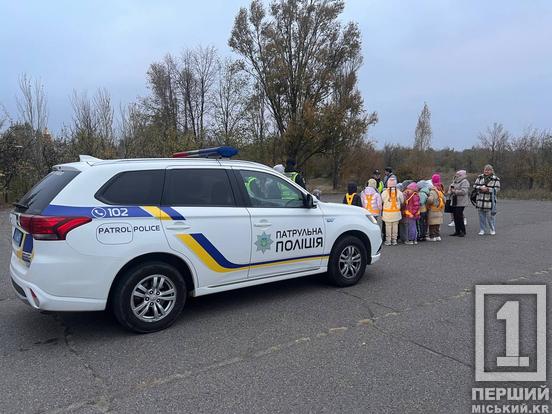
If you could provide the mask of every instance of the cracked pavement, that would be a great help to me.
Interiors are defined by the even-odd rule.
[[[548,284],[552,277],[552,218],[545,213],[552,205],[544,201],[500,201],[497,236],[477,237],[476,211],[468,207],[468,237],[461,239],[447,236],[450,229],[443,226],[443,242],[385,248],[381,261],[369,268],[359,285],[343,289],[330,286],[321,275],[190,299],[180,319],[168,330],[148,335],[134,335],[122,330],[107,313],[40,314],[18,301],[11,289],[8,272],[10,237],[7,211],[0,211],[0,370],[0,411],[16,413],[195,412],[224,413],[303,412],[391,413],[414,412],[470,412],[474,354],[474,285],[487,283]]]

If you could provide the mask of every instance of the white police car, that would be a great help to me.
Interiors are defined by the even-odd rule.
[[[104,160],[82,156],[80,162],[59,165],[22,198],[11,215],[13,252],[10,265],[12,284],[19,297],[37,309],[52,311],[95,311],[110,308],[122,326],[138,332],[151,332],[165,328],[175,321],[182,309],[188,295],[197,296],[324,272],[340,287],[355,284],[364,274],[366,265],[379,260],[381,245],[380,231],[373,218],[361,208],[318,201],[298,185],[266,166],[251,162],[225,159],[193,158]],[[230,147],[212,149],[216,154],[229,155]],[[208,155],[209,151],[195,151],[196,155]],[[185,157],[192,153],[179,153]]]

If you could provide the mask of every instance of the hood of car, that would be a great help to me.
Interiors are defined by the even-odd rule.
[[[340,216],[349,215],[364,215],[368,214],[366,210],[360,207],[343,204],[326,202],[319,202],[318,204],[325,216],[326,215],[342,215]]]

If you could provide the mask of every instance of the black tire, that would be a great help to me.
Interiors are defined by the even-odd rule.
[[[134,267],[125,272],[118,280],[113,288],[110,305],[113,313],[118,322],[126,329],[139,333],[150,333],[165,329],[174,323],[183,309],[187,295],[186,283],[180,272],[172,266],[163,262],[147,262]],[[145,314],[141,316],[137,315],[144,311],[144,307],[140,308],[147,300]],[[171,288],[175,293],[174,300],[171,300]],[[153,290],[155,280],[159,290]],[[166,311],[163,317],[162,310]],[[139,298],[139,294],[144,295]]]
[[[336,241],[332,249],[329,260],[328,269],[328,277],[332,283],[340,287],[350,286],[356,284],[364,275],[367,264],[367,252],[365,247],[361,240],[353,236],[344,236]],[[342,256],[348,256],[348,252],[352,252],[355,258],[357,254],[361,256],[359,265],[352,266],[349,270],[344,271],[347,265],[339,261]]]

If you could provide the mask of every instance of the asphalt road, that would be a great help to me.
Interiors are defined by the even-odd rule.
[[[108,412],[193,412],[224,413],[302,412],[393,413],[416,412],[470,412],[471,392],[474,382],[474,285],[482,283],[549,284],[552,276],[552,203],[532,201],[500,201],[497,236],[477,236],[475,209],[468,207],[468,234],[466,238],[447,237],[451,230],[445,227],[442,243],[422,243],[417,246],[386,247],[381,261],[369,268],[358,286],[340,289],[328,285],[322,275],[192,299],[175,325],[166,331],[148,335],[135,335],[124,331],[105,313],[39,314],[17,300],[9,282],[8,269],[10,238],[7,210],[0,213],[0,411],[8,413],[27,412],[66,412],[85,413]],[[502,341],[491,336],[490,341]]]

